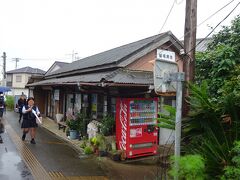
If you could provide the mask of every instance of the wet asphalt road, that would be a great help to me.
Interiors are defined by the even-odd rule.
[[[0,144],[0,179],[3,180],[33,180],[33,178],[30,171],[25,164],[21,158],[15,146],[6,132],[2,134],[1,135],[4,143]]]
[[[59,139],[54,135],[48,131],[43,128],[37,127],[36,145],[30,144],[30,134],[27,135],[25,145],[30,149],[32,153],[37,159],[43,167],[47,172],[59,172],[67,176],[106,176],[96,158],[90,157],[86,157],[79,154],[65,142]],[[3,136],[4,143],[0,145],[1,149],[0,150],[0,179],[7,180],[8,176],[10,180],[13,179],[21,179],[23,175],[28,174],[28,179],[32,178],[24,163],[18,155],[18,153],[11,140],[5,132]],[[8,112],[4,116],[5,121],[12,127],[20,138],[22,134],[22,131],[18,122],[18,115],[14,112]],[[12,168],[16,168],[13,170],[20,174],[18,178],[11,178],[12,173],[7,170],[3,168],[9,164],[15,164]],[[4,147],[7,147],[7,153],[6,151]],[[4,175],[5,179],[1,177]]]
[[[23,156],[22,151],[29,149],[30,152],[37,160],[46,173],[53,179],[51,174],[61,174],[70,179],[81,179],[95,177],[94,179],[105,179],[106,175],[109,179],[118,180],[133,180],[137,179],[142,180],[149,180],[156,179],[156,175],[159,170],[154,164],[144,162],[120,163],[112,161],[107,158],[100,159],[95,157],[88,157],[78,153],[64,141],[58,138],[47,130],[40,127],[37,128],[36,145],[30,144],[30,135],[28,134],[24,143],[21,141],[22,131],[18,122],[18,114],[14,112],[8,112],[4,116],[7,126],[12,128],[6,128],[7,132],[2,135],[4,143],[0,145],[0,180],[22,180],[43,179],[41,178],[35,178],[38,172],[34,171],[28,169],[29,163],[27,165],[23,162],[27,162],[28,155]],[[15,138],[11,135],[15,133]],[[23,144],[24,146],[18,145]]]

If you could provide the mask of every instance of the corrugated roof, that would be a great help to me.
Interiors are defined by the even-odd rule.
[[[9,71],[5,72],[8,74],[15,74],[20,73],[35,74],[39,74],[44,75],[45,73],[46,72],[42,70],[37,68],[33,68],[28,66],[26,67],[25,67]]]
[[[106,82],[122,83],[127,84],[153,84],[153,72],[145,71],[139,71],[124,69],[120,69],[113,72],[114,73],[108,74],[105,78]]]
[[[203,38],[201,39],[197,39],[196,42],[196,51],[198,52],[202,52],[206,51],[207,48],[209,43],[212,41],[212,38],[208,38],[204,39]]]
[[[210,38],[202,38],[196,39],[196,52],[203,52],[207,50],[208,45],[212,40],[211,36]],[[184,43],[184,40],[180,41],[183,43]]]
[[[123,69],[119,69],[117,70],[108,72],[96,73],[80,75],[68,77],[60,78],[56,78],[44,80],[42,81],[27,85],[28,86],[40,86],[53,85],[57,85],[85,83],[98,83],[103,82],[108,83],[131,84],[141,84],[148,85],[153,84],[153,74],[152,72],[144,71],[136,71]]]
[[[102,78],[103,78],[108,74],[106,73],[95,73],[93,74],[87,74],[74,76],[68,77],[58,78],[54,78],[45,80],[35,83],[28,85],[29,86],[50,85],[62,85],[70,83],[72,83],[76,84],[80,82],[100,82]]]
[[[90,71],[91,68],[97,67],[101,67],[106,66],[111,64],[112,66],[110,67],[125,67],[126,65],[125,63],[119,66],[116,66],[120,63],[126,60],[132,59],[129,57],[132,57],[137,53],[145,49],[151,50],[153,49],[148,48],[151,44],[157,43],[164,38],[167,37],[171,36],[174,42],[175,47],[182,43],[176,39],[170,31],[168,32],[149,37],[135,42],[118,47],[95,55],[91,56],[85,58],[66,65],[62,68],[54,72],[53,72],[48,76],[54,75],[51,77],[58,76],[63,76],[65,75],[62,73],[66,73],[86,69],[86,71]],[[133,59],[136,60],[137,56]],[[143,52],[147,53],[146,51]],[[143,55],[145,54],[140,54]]]

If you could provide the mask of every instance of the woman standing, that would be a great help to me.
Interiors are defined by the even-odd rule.
[[[26,100],[24,96],[25,95],[21,95],[18,101],[19,116],[19,124],[21,122],[22,116],[22,112],[23,106],[27,105],[26,104]]]
[[[23,121],[21,127],[22,129],[23,127],[23,131],[22,140],[24,141],[26,137],[26,135],[30,130],[31,140],[31,144],[36,144],[35,139],[36,131],[36,127],[38,127],[37,123],[36,122],[36,116],[35,116],[36,113],[39,117],[40,113],[40,112],[37,106],[34,105],[34,98],[30,97],[27,101],[27,105],[23,106],[22,110],[23,116]],[[33,113],[35,112],[35,114]]]

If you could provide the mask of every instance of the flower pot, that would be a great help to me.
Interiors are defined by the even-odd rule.
[[[78,138],[78,134],[77,130],[69,130],[70,135],[70,139],[73,139],[71,140],[76,139]]]

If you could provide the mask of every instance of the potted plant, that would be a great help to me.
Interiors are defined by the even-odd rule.
[[[110,115],[105,115],[107,116],[104,116],[102,120],[100,126],[99,124],[99,129],[102,134],[106,136],[108,136],[114,133],[113,132],[113,131],[115,123],[114,117]]]
[[[66,123],[69,128],[69,131],[70,139],[77,139],[78,135],[78,123],[76,119],[69,119],[71,120],[67,120]]]
[[[94,153],[98,154],[99,150],[98,147],[99,149],[99,142],[97,138],[98,137],[94,137],[90,139],[90,143],[92,147]]]
[[[86,146],[84,149],[84,153],[87,155],[89,155],[93,153],[93,151],[91,147],[90,146]]]
[[[99,143],[99,148],[98,146],[99,152],[99,156],[103,157],[101,156],[107,156],[107,143],[106,139],[103,135],[99,134],[97,135],[97,139]]]
[[[77,139],[79,135],[79,133],[81,133],[82,132],[84,127],[83,122],[83,115],[81,113],[77,113],[76,116],[72,114],[68,114],[67,117],[66,125],[67,125],[69,129],[70,139]]]

